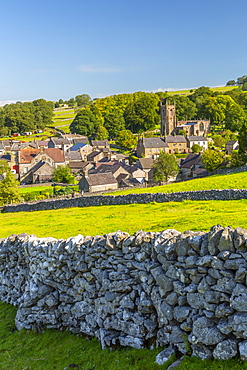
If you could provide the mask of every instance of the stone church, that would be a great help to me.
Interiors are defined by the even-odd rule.
[[[161,101],[160,107],[161,121],[161,136],[176,135],[182,130],[186,131],[188,136],[205,136],[210,130],[210,120],[197,120],[177,121],[176,114],[176,103],[170,105],[168,101],[164,106]]]

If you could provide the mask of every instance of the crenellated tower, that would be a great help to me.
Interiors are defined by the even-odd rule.
[[[174,131],[177,125],[176,112],[176,105],[174,101],[174,104],[169,104],[168,99],[167,99],[165,105],[160,105],[161,123],[161,129],[160,127],[161,136],[164,136],[171,135]]]

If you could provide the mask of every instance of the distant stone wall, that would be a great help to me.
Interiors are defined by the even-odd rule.
[[[9,205],[3,207],[2,212],[17,212],[26,211],[24,212],[56,209],[74,207],[84,207],[106,205],[116,205],[133,204],[137,203],[141,204],[145,204],[153,202],[161,203],[166,202],[179,202],[185,200],[230,200],[247,199],[247,189],[227,189],[225,190],[213,190],[193,191],[170,193],[145,193],[139,194],[115,195],[107,195],[83,196],[74,198],[50,200],[45,200],[33,203],[28,203]]]
[[[24,234],[0,240],[0,300],[17,306],[16,325],[18,329],[24,328],[41,330],[45,327],[59,329],[68,328],[74,333],[83,333],[90,336],[96,336],[103,347],[118,344],[137,348],[170,345],[184,355],[190,347],[194,356],[201,358],[229,359],[239,354],[243,360],[247,360],[247,230],[224,228],[218,225],[211,228],[210,232],[186,232],[182,234],[175,230],[166,230],[160,233],[138,231],[133,237],[120,231],[102,236],[86,237],[79,235],[66,240],[50,238],[40,238]]]

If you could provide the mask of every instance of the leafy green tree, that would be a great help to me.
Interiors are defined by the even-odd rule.
[[[89,103],[91,99],[91,97],[87,94],[80,94],[82,95],[78,95],[75,97],[75,101],[78,107],[83,107],[89,104]]]
[[[220,152],[215,150],[209,149],[208,149],[204,151],[202,155],[202,161],[207,171],[211,172],[217,168],[222,164],[223,160],[223,154]]]
[[[70,107],[74,107],[76,105],[75,100],[74,98],[70,98],[67,102],[68,106]]]
[[[10,172],[10,168],[7,161],[3,160],[0,160],[0,174],[2,175],[8,173],[6,172]]]
[[[187,120],[195,118],[197,112],[197,108],[195,103],[186,96],[178,95],[173,95],[170,99],[168,98],[170,102],[175,102],[176,106],[176,116],[179,121],[183,120]]]
[[[247,91],[247,82],[244,82],[242,88],[243,91]]]
[[[22,199],[21,198],[18,186],[19,186],[19,182],[15,179],[15,177],[10,171],[10,169],[8,169],[3,180],[0,183],[0,202],[3,204],[14,203],[18,202]]]
[[[238,137],[239,147],[239,154],[242,158],[245,163],[247,162],[247,122],[245,122],[242,126],[241,131],[240,129]]]
[[[37,99],[32,102],[32,103],[34,107],[33,113],[34,111],[34,117],[36,128],[40,129],[44,129],[46,126],[50,126],[52,125],[53,111],[53,102],[44,100],[45,99]]]
[[[53,178],[52,180],[55,182],[63,183],[74,184],[75,180],[74,176],[71,174],[70,169],[68,165],[64,166],[58,166],[58,167],[54,169]]]
[[[246,81],[247,83],[247,76],[245,75],[243,76],[238,78],[237,81],[237,85],[243,85]]]
[[[154,170],[154,174],[153,176],[154,180],[161,183],[162,182],[168,182],[169,178],[172,177],[176,176],[178,174],[179,170],[178,164],[175,156],[171,154],[169,154],[163,151],[160,151],[159,157],[156,159],[153,165]]]
[[[65,104],[64,103],[63,99],[59,99],[58,104],[59,102],[59,105]]]
[[[76,115],[70,126],[70,129],[71,133],[75,133],[88,136],[92,136],[93,133],[95,133],[98,127],[97,124],[96,116],[92,113],[90,109],[81,109]]]
[[[228,140],[228,138],[226,138],[221,135],[215,135],[213,136],[214,144],[217,147],[221,147],[225,146],[225,145]]]
[[[226,86],[232,86],[236,85],[236,81],[234,80],[229,80],[226,84]]]
[[[243,157],[237,152],[232,151],[230,155],[230,156],[229,160],[230,164],[231,169],[232,167],[239,167],[243,165],[244,165]]]
[[[32,131],[35,127],[34,120],[33,106],[32,103],[18,103],[14,104],[11,104],[4,107],[4,114],[5,126],[8,127],[11,132],[11,133],[18,132]]]
[[[194,144],[196,143],[193,144],[191,149],[193,153],[200,153],[202,151],[202,147],[198,144]]]
[[[186,130],[181,129],[181,131],[180,129],[178,134],[180,135],[183,135],[185,138],[187,135],[187,134]]]
[[[129,148],[131,149],[135,147],[137,140],[136,136],[129,130],[122,130],[121,132],[120,130],[118,137],[115,143],[121,147],[125,148]]]
[[[114,138],[118,136],[119,132],[125,129],[125,123],[124,118],[121,112],[116,109],[104,115],[104,125],[108,131],[111,138]]]
[[[107,130],[104,126],[99,126],[96,133],[96,140],[104,140],[108,139],[109,134]]]
[[[159,124],[160,120],[159,112],[158,108],[159,98],[156,94],[150,94],[144,96],[140,99],[135,102],[129,104],[126,108],[124,114],[125,124],[126,128],[131,130],[134,133],[141,132],[154,129],[157,124]]]

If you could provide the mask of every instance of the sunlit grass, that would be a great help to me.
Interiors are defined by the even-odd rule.
[[[165,229],[172,228],[176,229],[182,232],[186,230],[191,230],[196,231],[201,230],[208,231],[214,224],[222,224],[223,226],[242,227],[247,229],[247,200],[238,200],[236,201],[190,201],[163,203],[135,204],[116,206],[105,206],[78,208],[73,208],[33,212],[4,213],[0,214],[1,227],[0,232],[0,237],[6,237],[14,233],[16,234],[23,233],[34,234],[40,237],[51,236],[58,238],[67,238],[78,234],[87,235],[101,235],[119,230],[134,234],[137,230],[141,229],[145,231],[161,231]]]
[[[218,175],[201,178],[175,183],[159,186],[144,188],[140,188],[125,190],[121,190],[117,192],[114,192],[114,195],[120,194],[141,193],[156,193],[161,192],[166,193],[170,193],[182,191],[210,190],[213,189],[247,189],[247,172],[240,172],[226,175]]]

